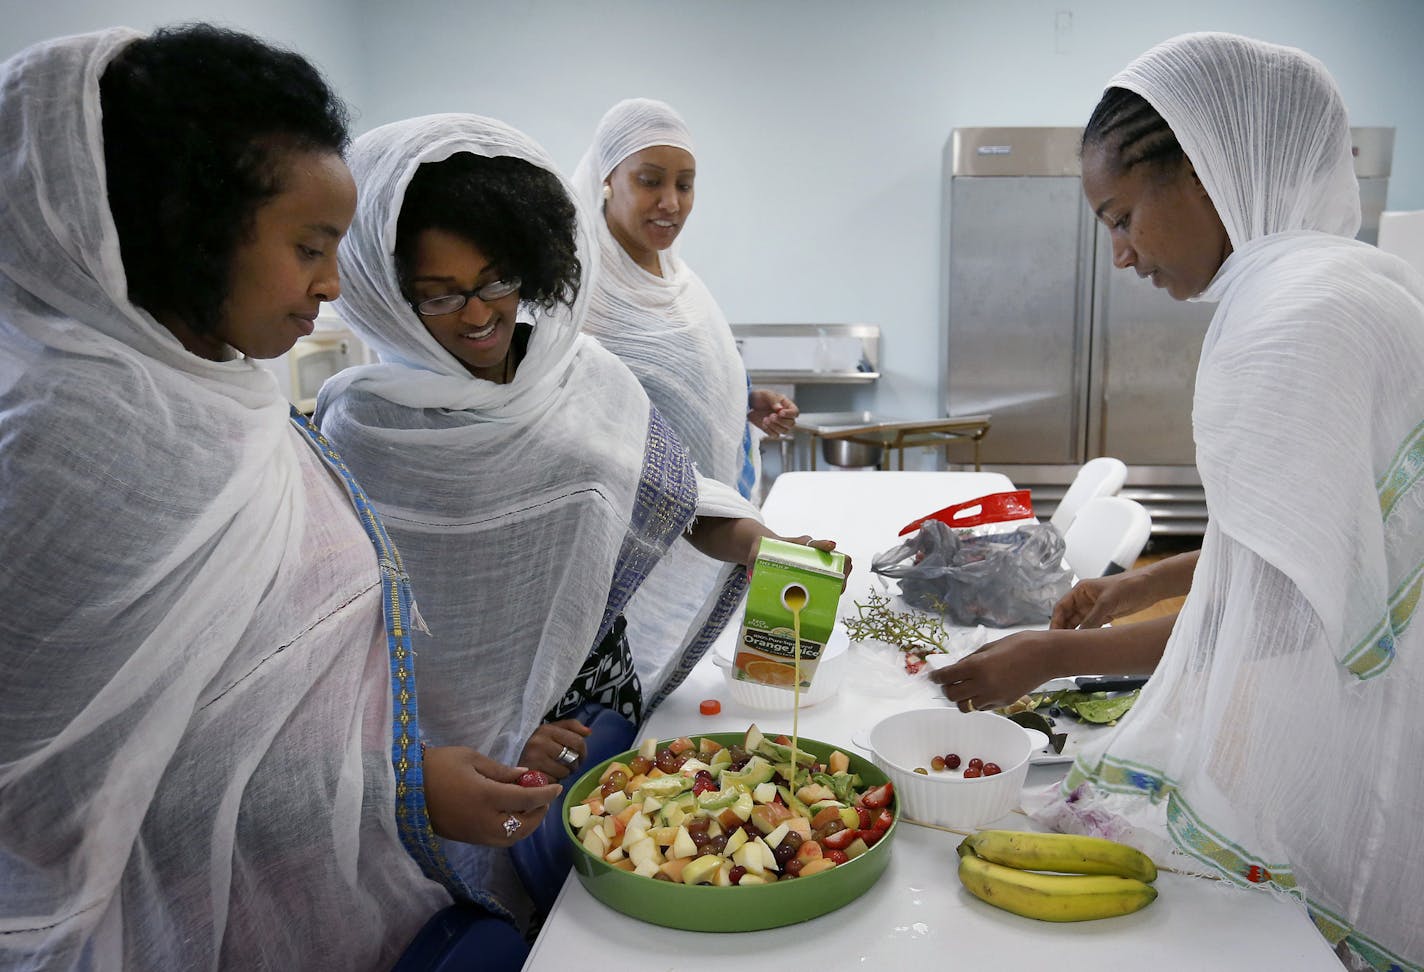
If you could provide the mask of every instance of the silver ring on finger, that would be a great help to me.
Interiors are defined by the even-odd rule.
[[[512,837],[522,828],[523,823],[517,816],[510,814],[503,822],[502,826],[506,837]]]
[[[567,767],[571,768],[580,761],[578,754],[567,746],[562,746],[555,759]]]

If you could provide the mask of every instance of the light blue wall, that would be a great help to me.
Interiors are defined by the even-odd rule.
[[[359,91],[366,75],[359,58],[362,47],[361,26],[352,0],[141,0],[0,0],[0,61],[34,42],[65,35],[83,33],[114,26],[127,26],[144,32],[163,25],[202,20],[260,35],[274,43],[300,51],[321,68],[335,87],[349,99]]]
[[[1108,77],[1138,53],[1176,32],[1203,29],[1229,30],[1306,48],[1324,61],[1340,83],[1355,123],[1398,128],[1389,204],[1392,209],[1424,208],[1424,59],[1424,2],[1417,0],[1204,0],[1164,3],[1116,0],[699,0],[523,0],[516,2],[345,0],[122,0],[45,3],[0,0],[0,55],[42,37],[124,21],[140,28],[178,18],[214,16],[297,47],[316,59],[358,109],[357,129],[418,113],[463,109],[496,116],[528,131],[571,171],[603,111],[619,98],[641,95],[668,99],[686,116],[699,146],[698,208],[684,235],[684,252],[734,321],[873,322],[883,326],[883,380],[856,404],[908,418],[936,414],[941,148],[956,125],[1082,125]],[[1072,27],[1056,30],[1065,12]]]
[[[1168,3],[1023,0],[959,2],[837,0],[686,2],[659,0],[530,0],[517,4],[472,4],[465,0],[429,0],[411,5],[365,0],[365,35],[372,43],[362,125],[373,125],[414,113],[460,109],[494,115],[528,131],[571,171],[604,110],[620,97],[663,97],[685,114],[698,146],[698,207],[683,235],[685,253],[734,322],[865,321],[883,326],[883,380],[856,404],[907,417],[937,415],[940,153],[951,128],[974,125],[1076,125],[1085,122],[1107,78],[1136,55],[1167,36],[1198,29],[1229,30],[1302,47],[1322,58],[1338,80],[1357,124],[1394,124],[1398,129],[1390,208],[1424,208],[1424,58],[1424,2],[1409,0],[1198,0]],[[1059,11],[1071,12],[1071,30],[1057,34]],[[803,394],[803,406],[830,404]]]

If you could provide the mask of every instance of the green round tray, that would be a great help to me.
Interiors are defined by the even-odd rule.
[[[897,819],[874,846],[855,860],[810,877],[748,887],[692,886],[653,879],[618,869],[590,854],[579,842],[568,820],[568,809],[582,802],[597,784],[604,768],[612,761],[626,762],[637,754],[634,749],[589,769],[567,792],[563,821],[565,833],[574,846],[574,869],[591,895],[611,908],[638,919],[663,926],[703,932],[751,931],[793,924],[823,915],[848,903],[867,891],[888,867],[890,847],[898,825],[899,801],[897,793],[891,805]],[[836,748],[849,756],[850,770],[860,775],[865,786],[884,784],[888,778],[872,763],[845,748],[802,737],[798,746],[825,762]],[[744,741],[744,732],[698,733],[693,738],[709,738],[725,746]]]

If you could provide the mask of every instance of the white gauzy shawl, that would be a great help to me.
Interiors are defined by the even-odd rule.
[[[1235,248],[1202,298],[1221,302],[1205,340],[1196,381],[1193,423],[1210,520],[1193,583],[1162,660],[1139,704],[1099,751],[1079,757],[1048,819],[1121,837],[1134,825],[1167,838],[1179,857],[1242,886],[1260,886],[1299,897],[1332,944],[1343,941],[1372,967],[1418,969],[1424,961],[1424,867],[1420,864],[1424,731],[1416,712],[1424,680],[1424,626],[1415,624],[1424,572],[1424,280],[1401,261],[1351,239],[1360,221],[1346,113],[1334,83],[1319,63],[1301,52],[1219,33],[1174,38],[1146,54],[1110,82],[1143,95],[1169,123],[1215,204]]]
[[[391,697],[376,558],[346,495],[288,419],[288,408],[268,371],[244,359],[216,363],[195,357],[152,317],[129,302],[118,238],[107,204],[98,81],[108,63],[139,34],[114,30],[32,46],[0,67],[0,363],[0,668],[0,963],[7,968],[383,968],[449,895],[423,877],[397,836]]]
[[[632,369],[653,403],[687,448],[700,474],[753,495],[759,467],[759,451],[747,420],[748,377],[725,316],[700,278],[679,255],[679,243],[659,254],[661,278],[639,267],[612,235],[603,216],[603,182],[616,166],[634,153],[653,146],[670,145],[695,155],[691,136],[682,118],[668,104],[648,98],[621,101],[605,114],[572,180],[580,202],[591,215],[599,247],[601,273],[594,281],[584,328]],[[630,643],[644,680],[660,685],[684,652],[674,638],[679,628],[686,630],[688,613],[706,611],[705,599],[718,597],[728,581],[725,569],[701,556],[685,540],[678,542],[653,572],[628,611]],[[666,605],[678,604],[679,612],[669,616]]]
[[[534,323],[529,349],[511,384],[502,385],[474,378],[436,342],[401,294],[393,257],[401,201],[418,166],[462,152],[514,156],[556,172],[542,148],[504,124],[472,115],[435,115],[385,125],[357,139],[350,161],[360,190],[356,221],[341,247],[343,294],[337,310],[379,353],[383,363],[349,370],[328,381],[319,398],[318,420],[374,500],[407,564],[432,637],[420,652],[422,725],[434,741],[470,745],[506,762],[516,761],[526,740],[570,683],[611,620],[605,609],[629,592],[610,588],[636,584],[686,524],[691,509],[674,523],[671,510],[647,509],[650,474],[664,474],[673,487],[686,489],[701,516],[754,516],[756,510],[725,486],[699,478],[627,367],[580,330],[598,267],[587,216],[578,208],[578,255],[585,273],[574,307],[528,308]],[[644,564],[628,580],[628,563]],[[644,683],[645,699],[657,689]]]

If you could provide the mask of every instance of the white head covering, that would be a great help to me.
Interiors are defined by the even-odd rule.
[[[748,377],[725,316],[702,281],[678,254],[680,242],[659,254],[662,276],[655,276],[638,265],[614,238],[603,216],[603,184],[611,172],[628,157],[651,146],[670,145],[694,153],[691,136],[682,118],[666,103],[646,98],[620,101],[604,115],[572,179],[580,202],[592,214],[601,260],[601,272],[593,283],[584,330],[619,357],[632,371],[687,448],[700,474],[752,495],[760,456],[747,421]],[[657,684],[682,653],[673,633],[687,626],[682,614],[669,616],[664,605],[685,602],[689,593],[696,595],[688,610],[724,589],[726,574],[684,542],[679,543],[652,574],[628,615],[631,644],[644,677]],[[640,610],[640,602],[647,600],[652,610]]]
[[[215,363],[193,355],[146,312],[131,304],[106,191],[98,81],[107,65],[140,34],[111,30],[36,45],[0,66],[0,457],[0,586],[7,600],[0,626],[0,967],[188,968],[328,963],[350,969],[385,963],[447,895],[423,878],[396,838],[389,679],[380,632],[376,559],[345,499],[296,434],[272,375],[247,359]],[[344,542],[360,540],[346,564],[311,564],[312,542]],[[346,618],[330,619],[328,599],[343,589],[354,601]]]
[[[421,654],[423,726],[435,741],[470,745],[509,763],[570,682],[611,619],[603,616],[610,597],[629,544],[654,561],[684,524],[643,523],[639,494],[650,462],[693,475],[681,446],[658,433],[642,388],[618,359],[579,332],[597,265],[588,218],[578,209],[578,252],[586,282],[572,307],[532,308],[534,327],[529,349],[511,384],[476,380],[434,340],[401,294],[393,257],[401,201],[418,166],[460,153],[513,156],[556,172],[545,152],[521,133],[493,120],[467,115],[435,115],[385,125],[356,140],[350,161],[360,192],[356,221],[341,247],[343,295],[337,306],[343,317],[378,349],[385,363],[344,371],[322,388],[317,416],[381,511],[411,573],[434,643]],[[699,513],[741,516],[753,510],[726,488],[701,482],[692,491]]]
[[[1221,33],[1197,33],[1171,39],[1136,60],[1108,83],[1143,96],[1168,122],[1215,205],[1234,248],[1265,235],[1304,229],[1351,238],[1358,231],[1361,217],[1346,108],[1335,83],[1319,60],[1300,50]],[[1239,98],[1241,90],[1251,90],[1252,98]]]
[[[1206,338],[1197,377],[1193,421],[1210,522],[1190,591],[1161,662],[1139,703],[1100,750],[1080,757],[1046,820],[1121,837],[1135,824],[1166,838],[1181,858],[1243,886],[1263,886],[1303,898],[1332,944],[1342,941],[1378,969],[1424,965],[1424,931],[1417,920],[1424,879],[1417,857],[1424,778],[1416,766],[1424,734],[1412,713],[1424,681],[1424,626],[1412,623],[1424,577],[1424,282],[1401,261],[1347,238],[1359,221],[1347,123],[1336,88],[1317,62],[1300,52],[1227,35],[1197,33],[1169,41],[1140,58],[1112,83],[1131,86],[1155,105],[1184,145],[1236,246],[1203,297],[1221,302]]]

